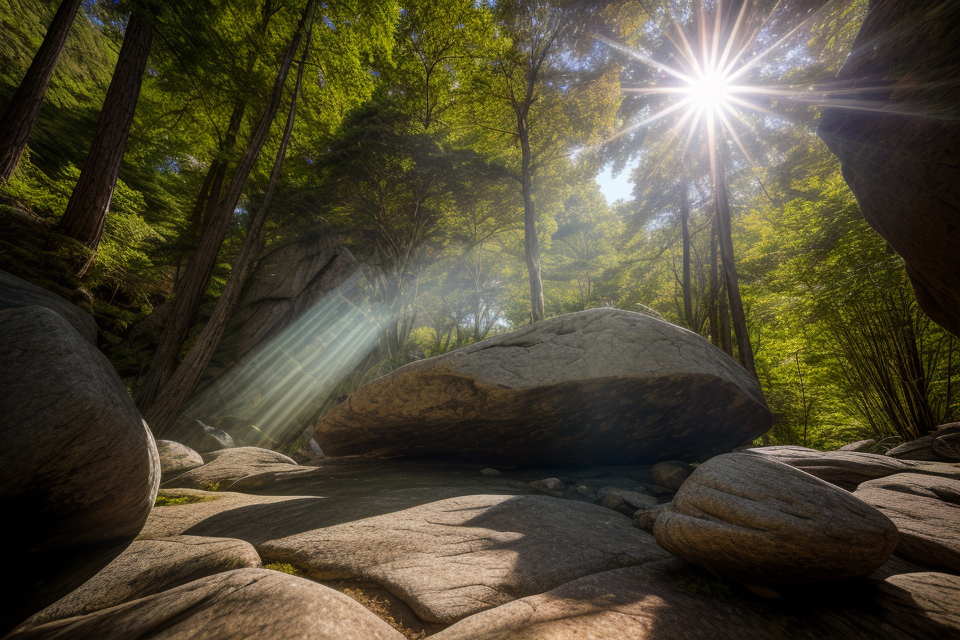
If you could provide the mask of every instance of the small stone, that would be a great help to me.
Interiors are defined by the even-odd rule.
[[[558,478],[549,478],[531,482],[530,486],[542,493],[556,497],[563,497],[564,493],[564,483]]]
[[[589,502],[596,502],[597,498],[596,494],[588,487],[585,485],[578,485],[574,488],[574,492],[582,499]]]
[[[499,470],[491,468],[485,468],[480,471],[481,475],[490,476],[499,476],[503,474]]]
[[[633,518],[635,526],[649,533],[653,533],[655,523],[660,514],[668,508],[669,504],[659,504],[654,507],[646,509],[639,509],[634,513]]]
[[[598,504],[607,508],[615,510],[628,516],[632,516],[637,510],[651,508],[657,504],[656,498],[636,492],[622,489],[616,487],[608,486],[601,489],[597,494],[597,498]]]
[[[653,479],[656,483],[674,492],[678,491],[685,480],[693,473],[694,469],[692,465],[679,461],[666,461],[653,465],[652,470]]]

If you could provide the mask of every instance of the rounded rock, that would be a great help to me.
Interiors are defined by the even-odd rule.
[[[681,558],[748,583],[761,584],[804,584],[865,576],[881,566],[890,556],[897,544],[897,529],[890,520],[876,509],[848,493],[810,475],[765,456],[738,453],[718,456],[699,466],[679,491],[668,509],[658,515],[653,532],[662,547]]]

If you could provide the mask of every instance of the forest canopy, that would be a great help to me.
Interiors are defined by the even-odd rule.
[[[0,183],[0,267],[90,306],[102,331],[100,343],[151,424],[169,424],[194,391],[257,259],[294,240],[330,233],[361,263],[364,305],[377,310],[377,331],[367,351],[337,379],[331,402],[370,378],[551,316],[602,306],[644,313],[691,330],[740,360],[759,380],[776,422],[765,442],[827,448],[865,438],[916,438],[955,416],[954,338],[921,313],[900,258],[866,223],[834,157],[815,134],[827,84],[841,68],[866,13],[867,2],[782,1],[372,0],[184,0],[180,2],[0,0],[0,109],[4,110],[4,175]],[[59,23],[64,37],[44,85],[36,63]],[[715,23],[737,25],[742,42],[709,41]],[[42,84],[36,117],[30,116],[25,79]],[[677,74],[694,59],[703,65],[698,82],[687,86]],[[18,148],[13,120],[28,128]]]

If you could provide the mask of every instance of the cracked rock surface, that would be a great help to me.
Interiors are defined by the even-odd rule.
[[[418,616],[430,622],[448,623],[521,597],[543,592],[580,577],[615,568],[640,564],[669,557],[650,535],[633,527],[629,518],[599,506],[542,496],[473,495],[438,501],[401,511],[311,531],[258,545],[262,557],[268,561],[290,563],[318,580],[351,579],[377,582],[405,601]]]
[[[433,358],[415,362],[367,384],[326,415],[317,425],[314,438],[328,455],[440,455],[479,459],[537,463],[654,462],[661,460],[696,460],[714,453],[727,451],[765,432],[773,421],[757,382],[736,362],[691,331],[636,313],[612,309],[595,309],[560,316]]]

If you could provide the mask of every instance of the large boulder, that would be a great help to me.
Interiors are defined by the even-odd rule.
[[[595,309],[559,316],[431,359],[415,362],[367,384],[327,414],[317,425],[314,437],[327,455],[445,455],[521,462],[572,463],[626,461],[695,460],[729,450],[766,432],[772,420],[758,383],[738,363],[694,333],[644,315],[615,309]]]
[[[167,440],[157,440],[156,444],[158,449],[161,472],[161,482],[165,481],[205,464],[200,454],[189,447],[180,443]]]
[[[309,638],[313,640],[402,640],[403,636],[347,595],[307,580],[275,571],[247,568],[217,574],[153,595],[90,614],[52,622],[11,634],[7,640],[47,640],[69,638],[73,640],[161,640],[234,640],[238,638],[255,638],[259,640],[288,640],[294,638]]]
[[[421,619],[446,624],[521,597],[543,592],[581,576],[668,557],[651,536],[633,527],[629,518],[594,505],[542,496],[474,495],[440,501],[401,511],[311,531],[258,545],[258,550],[265,560],[290,563],[312,577],[323,580],[346,579],[377,582],[401,598]]]
[[[899,540],[896,550],[897,554],[920,565],[954,573],[960,573],[960,492],[960,481],[937,477],[912,474],[901,474],[864,483],[853,494],[865,502],[874,506],[893,521],[899,531]]]
[[[110,363],[73,325],[48,307],[31,306],[0,311],[0,509],[3,519],[4,574],[16,578],[16,586],[6,591],[0,634],[79,586],[121,553],[139,533],[154,503],[160,477],[158,453],[151,434]]]
[[[849,88],[849,92],[833,92],[830,99],[841,106],[824,108],[817,132],[841,162],[844,178],[854,193],[868,223],[903,257],[920,305],[930,317],[956,335],[960,335],[960,263],[955,256],[960,237],[960,165],[957,161],[960,135],[960,61],[956,47],[960,37],[960,2],[910,2],[898,0],[872,0],[865,20],[834,85]]]
[[[669,508],[657,517],[654,530],[657,541],[670,552],[691,562],[728,575],[749,584],[802,584],[865,576],[884,564],[897,544],[897,528],[882,513],[848,493],[812,476],[769,458],[743,453],[734,453],[716,457],[699,466],[678,491]]]
[[[261,566],[260,557],[249,543],[240,540],[186,536],[178,536],[164,539],[135,541],[117,558],[81,587],[29,619],[23,626],[36,626],[48,622],[91,613],[157,593],[215,574],[241,568],[256,568]]]

